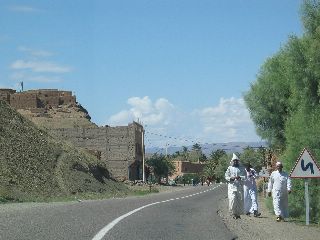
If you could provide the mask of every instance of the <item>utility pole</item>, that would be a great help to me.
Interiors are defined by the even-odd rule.
[[[145,176],[145,154],[144,139],[144,135],[145,131],[143,125],[142,126],[142,171],[143,183],[147,182],[146,181]]]
[[[165,148],[165,152],[166,154],[165,155],[167,159],[168,151],[168,147],[167,149],[168,144],[166,142]]]

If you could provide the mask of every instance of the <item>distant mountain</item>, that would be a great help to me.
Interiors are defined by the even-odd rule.
[[[230,142],[226,143],[220,143],[204,144],[200,144],[203,153],[208,156],[213,151],[217,151],[215,150],[221,149],[225,150],[227,153],[231,153],[235,152],[242,153],[244,148],[249,147],[257,148],[262,147],[266,147],[269,145],[265,142]],[[146,148],[146,153],[147,155],[157,153],[162,154],[160,153],[164,154],[166,153],[166,149],[164,148],[155,147],[151,148]],[[167,152],[168,154],[172,154],[178,151],[182,151],[182,146],[180,147],[169,147],[167,148]],[[192,144],[191,146],[187,146],[189,151],[192,149]]]

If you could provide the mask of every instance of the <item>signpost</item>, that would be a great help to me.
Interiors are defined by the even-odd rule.
[[[308,179],[311,178],[320,178],[320,169],[315,160],[309,151],[305,148],[304,148],[296,162],[290,174],[291,179],[292,178],[304,178],[305,184],[305,192],[306,212],[306,225],[309,225],[309,204],[308,183]]]
[[[259,177],[263,177],[264,178],[263,189],[263,196],[266,197],[266,189],[267,187],[266,178],[269,178],[270,175],[269,172],[266,167],[262,167],[262,168],[258,175]]]

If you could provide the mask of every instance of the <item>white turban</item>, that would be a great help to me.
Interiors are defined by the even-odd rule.
[[[231,161],[235,160],[239,160],[239,159],[235,153],[233,153],[233,157],[232,157]]]
[[[278,161],[277,163],[276,161],[276,166],[280,166],[281,165],[282,167],[282,162]]]

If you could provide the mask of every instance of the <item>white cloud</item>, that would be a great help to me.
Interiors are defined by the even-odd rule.
[[[25,80],[31,82],[46,83],[53,83],[62,82],[63,80],[61,78],[53,76],[44,76],[38,75],[40,76],[31,76]]]
[[[120,113],[115,114],[108,119],[108,124],[113,125],[126,125],[134,120],[138,119],[144,123],[148,132],[147,140],[146,144],[148,147],[153,146],[158,146],[162,147],[166,144],[180,146],[185,145],[185,146],[194,144],[196,142],[203,143],[249,141],[258,141],[259,139],[255,132],[253,123],[250,119],[250,116],[243,99],[231,98],[221,98],[218,104],[219,105],[192,110],[188,112],[183,112],[176,107],[166,99],[160,98],[153,102],[147,96],[142,98],[136,97],[129,98],[127,102],[132,108],[118,112]]]
[[[111,125],[125,125],[130,122],[139,120],[146,124],[150,126],[159,125],[168,125],[171,120],[171,113],[174,107],[168,100],[161,98],[157,100],[154,104],[147,95],[143,98],[135,97],[129,98],[127,102],[131,107],[131,108],[127,110],[123,110],[116,114],[115,114],[108,119],[108,123]]]
[[[31,82],[46,83],[52,83],[61,82],[63,81],[60,77],[54,76],[36,75],[36,76],[28,74],[24,72],[15,72],[10,75],[10,79],[17,81]]]
[[[11,5],[13,6],[9,6],[8,9],[15,12],[20,12],[29,13],[40,12],[40,9],[35,8],[30,6],[22,5]]]
[[[199,110],[194,111],[194,114],[199,117],[203,130],[203,134],[207,136],[213,135],[212,137],[223,140],[223,142],[232,141],[241,141],[245,139],[249,140],[258,139],[254,131],[254,126],[250,118],[250,115],[246,107],[243,99],[237,99],[232,97],[228,99],[221,98],[218,106],[204,108]]]
[[[53,55],[54,54],[48,51],[36,49],[29,48],[22,46],[21,46],[17,48],[19,49],[17,50],[31,54],[32,56],[39,57],[48,57]]]
[[[124,110],[117,113],[109,118],[108,123],[112,125],[126,125],[133,120],[134,120],[134,116],[131,112],[127,110]]]
[[[64,73],[72,71],[70,67],[61,66],[51,62],[45,61],[35,61],[21,60],[17,60],[11,64],[11,68],[17,70],[29,69],[30,70],[34,72],[39,72],[58,73]]]
[[[137,97],[133,97],[128,99],[127,103],[132,106],[131,110],[135,112],[135,114],[140,115],[144,113],[145,114],[147,114],[151,112],[153,108],[152,105],[152,103],[148,96],[146,96],[142,98]]]

